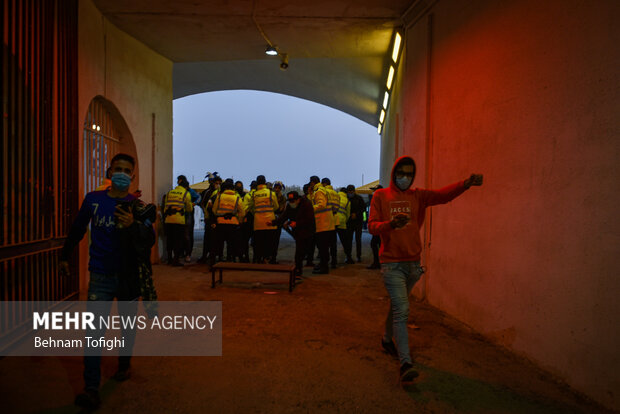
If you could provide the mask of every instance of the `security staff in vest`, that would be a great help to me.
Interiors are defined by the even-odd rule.
[[[314,264],[313,262],[315,254],[316,246],[315,234],[316,230],[316,225],[311,238],[308,243],[305,258],[306,256],[306,262],[305,267],[310,267],[314,268]],[[309,201],[312,206],[312,191],[311,184],[309,183],[303,186],[303,194],[302,198],[303,198]]]
[[[175,266],[183,266],[182,262],[185,245],[185,239],[186,213],[193,212],[193,207],[190,192],[181,185],[177,185],[177,187],[167,193],[163,199],[163,210],[164,227],[167,240],[166,244],[168,259],[168,264]]]
[[[195,190],[191,188],[186,176],[182,175],[177,177],[177,184],[189,191],[192,203],[192,211],[186,211],[185,218],[186,223],[185,224],[184,247],[185,261],[187,263],[191,262],[191,257],[194,244],[194,228],[195,224],[194,209],[196,205],[200,202],[200,195]]]
[[[197,261],[200,263],[207,263],[209,255],[212,249],[214,241],[214,230],[215,224],[208,203],[216,196],[222,181],[216,172],[212,173],[208,172],[206,176],[209,183],[209,187],[201,193],[200,205],[203,210],[204,220],[204,228],[203,251],[201,258]]]
[[[267,263],[274,258],[275,239],[277,227],[270,224],[275,220],[275,212],[279,207],[276,195],[271,189],[267,188],[265,176],[260,174],[256,179],[257,189],[252,194],[249,200],[248,207],[248,211],[253,212],[254,218],[254,227],[255,261],[258,263]]]
[[[224,245],[226,241],[227,249],[227,257],[230,256],[233,261],[241,256],[240,247],[240,230],[239,225],[242,221],[245,214],[242,200],[239,194],[235,191],[235,187],[232,181],[227,179],[221,186],[221,190],[216,197],[212,207],[213,213],[216,219],[215,237],[214,250],[211,256],[211,264],[215,263],[216,258],[222,261]]]
[[[321,181],[322,186],[324,187],[327,193],[328,197],[328,204],[332,211],[335,226],[338,226],[339,222],[339,218],[338,213],[339,208],[340,198],[338,194],[331,185],[331,182],[329,178],[323,178]],[[331,259],[331,266],[333,269],[337,268],[337,233],[335,229],[331,233],[330,239],[329,248]]]
[[[316,230],[315,239],[319,252],[320,261],[319,265],[314,268],[313,274],[325,274],[329,273],[329,248],[335,228],[335,223],[333,211],[329,203],[329,197],[327,191],[319,181],[318,175],[310,177],[310,185],[312,189],[311,194],[315,217]]]
[[[257,188],[256,180],[253,180],[250,185],[250,191],[246,193],[243,198],[243,203],[245,212],[245,216],[241,225],[241,246],[240,248],[242,257],[241,262],[249,263],[249,249],[250,241],[253,248],[254,263],[256,263],[256,251],[253,234],[254,219],[253,214],[249,209],[251,197],[252,197]]]
[[[351,209],[350,201],[347,194],[347,189],[344,187],[340,189],[338,194],[340,198],[338,216],[339,220],[336,229],[345,253],[346,259],[345,264],[355,264],[351,256],[352,252],[352,240],[350,236],[350,233],[347,228],[347,224],[350,214],[350,207]]]

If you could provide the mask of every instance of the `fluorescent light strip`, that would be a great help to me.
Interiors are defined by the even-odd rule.
[[[379,118],[380,123],[383,123],[385,118],[385,110],[382,110],[380,116],[380,120]]]
[[[394,46],[392,55],[392,59],[395,64],[397,62],[401,44],[401,37],[400,35],[397,31],[395,35]]]
[[[388,77],[386,84],[388,90],[390,90],[392,85],[394,74],[394,67],[392,66],[390,66]]]
[[[389,100],[389,93],[386,91],[384,95],[383,105],[383,109],[387,109],[387,105]]]
[[[380,122],[378,125],[377,131],[378,129],[378,134],[381,134],[382,130],[382,125]]]

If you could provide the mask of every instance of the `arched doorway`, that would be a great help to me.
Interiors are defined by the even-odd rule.
[[[139,164],[134,141],[131,133],[124,119],[114,104],[101,96],[97,96],[91,101],[84,121],[83,140],[83,153],[84,165],[83,176],[84,194],[93,191],[103,183],[106,177],[106,172],[114,155],[120,152],[126,153],[135,157],[136,163],[134,171],[135,177],[130,191],[136,190],[139,186]]]

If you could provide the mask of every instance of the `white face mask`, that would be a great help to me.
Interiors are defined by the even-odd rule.
[[[396,185],[400,190],[404,191],[408,189],[411,185],[412,183],[412,179],[406,176],[402,176],[404,177],[395,177],[394,181]]]

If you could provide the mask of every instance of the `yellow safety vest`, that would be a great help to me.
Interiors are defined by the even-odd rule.
[[[278,204],[276,196],[274,192],[266,187],[267,186],[263,184],[258,186],[257,190],[252,195],[250,201],[251,208],[254,214],[254,230],[266,230],[277,229],[277,227],[266,224],[276,219],[274,211],[278,209]]]
[[[329,200],[327,191],[320,183],[316,183],[313,190],[314,191],[312,199],[315,215],[316,233],[335,230],[334,216]]]
[[[348,198],[346,193],[340,192],[339,197],[340,200],[338,214],[339,220],[339,224],[336,226],[341,229],[347,229],[347,222],[349,218],[350,214],[350,201]]]
[[[165,223],[170,224],[186,224],[185,217],[185,212],[190,213],[193,211],[190,192],[181,186],[177,186],[176,188],[168,192],[164,198],[164,205]]]
[[[238,225],[244,214],[243,202],[237,192],[233,190],[226,190],[218,195],[214,203],[212,210],[217,218],[217,224],[231,224]],[[232,218],[228,219],[222,216],[228,214],[233,214]]]
[[[244,196],[243,201],[244,209],[246,213],[251,213],[252,203],[252,198],[255,191],[255,189],[252,189]]]
[[[337,228],[339,224],[339,218],[338,214],[340,201],[340,198],[338,194],[333,188],[330,184],[323,187],[326,189],[328,197],[328,203],[332,210],[334,217],[334,224]]]

